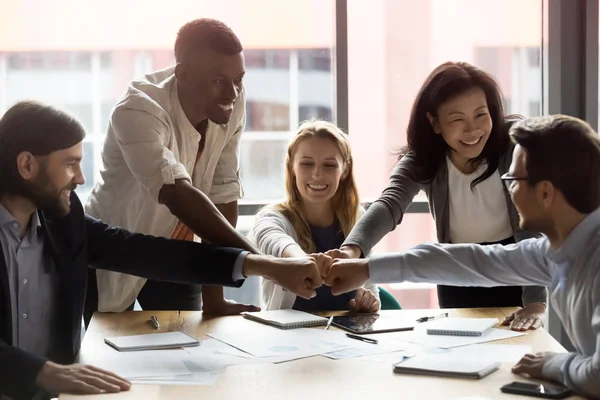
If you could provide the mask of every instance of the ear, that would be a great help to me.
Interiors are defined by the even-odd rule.
[[[434,133],[439,134],[441,133],[441,130],[438,122],[436,118],[432,116],[430,112],[428,112],[427,111],[426,116],[434,131]]]
[[[548,209],[551,207],[555,200],[557,193],[556,189],[551,182],[547,181],[542,181],[537,184],[536,190],[536,196],[539,203],[541,205],[546,209]]]
[[[181,82],[182,83],[186,83],[187,81],[187,71],[183,63],[177,63],[175,67],[175,74],[177,81]]]
[[[16,161],[19,173],[24,180],[30,180],[34,179],[38,175],[40,167],[39,162],[34,155],[29,152],[22,152],[18,154]]]

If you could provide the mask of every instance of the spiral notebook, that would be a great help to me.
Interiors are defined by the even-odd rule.
[[[428,323],[426,329],[427,334],[434,335],[467,336],[481,336],[498,323],[498,318],[441,318]]]
[[[480,379],[499,369],[500,363],[484,359],[469,359],[431,355],[418,355],[414,357],[393,365],[394,373],[436,376],[440,376],[473,379]]]
[[[283,329],[287,329],[325,325],[327,324],[328,319],[301,311],[290,309],[286,309],[284,310],[278,310],[254,312],[246,312],[242,313],[243,317],[254,321],[263,323]]]

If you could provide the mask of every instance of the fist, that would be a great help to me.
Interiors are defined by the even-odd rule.
[[[320,272],[325,276],[324,283],[331,288],[332,295],[339,295],[356,289],[364,285],[365,282],[369,279],[368,260],[364,259],[337,259],[331,263],[330,269]]]

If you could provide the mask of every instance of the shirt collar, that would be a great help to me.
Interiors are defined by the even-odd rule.
[[[584,249],[588,246],[590,240],[594,233],[600,229],[600,208],[585,217],[570,233],[565,240],[560,248],[554,251],[550,251],[549,255],[552,260],[557,263],[576,259],[579,256],[584,253]]]
[[[0,203],[0,226],[4,229],[13,229],[21,227],[18,222],[8,210]],[[30,226],[27,235],[31,235],[30,236],[32,242],[40,238],[39,232],[41,227],[41,222],[37,209],[33,214],[30,221]],[[13,225],[18,224],[15,226]]]

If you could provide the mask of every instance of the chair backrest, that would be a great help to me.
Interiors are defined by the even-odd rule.
[[[379,286],[379,291],[381,307],[382,310],[398,310],[402,309],[400,304],[396,298],[391,295],[388,291],[380,287]]]

